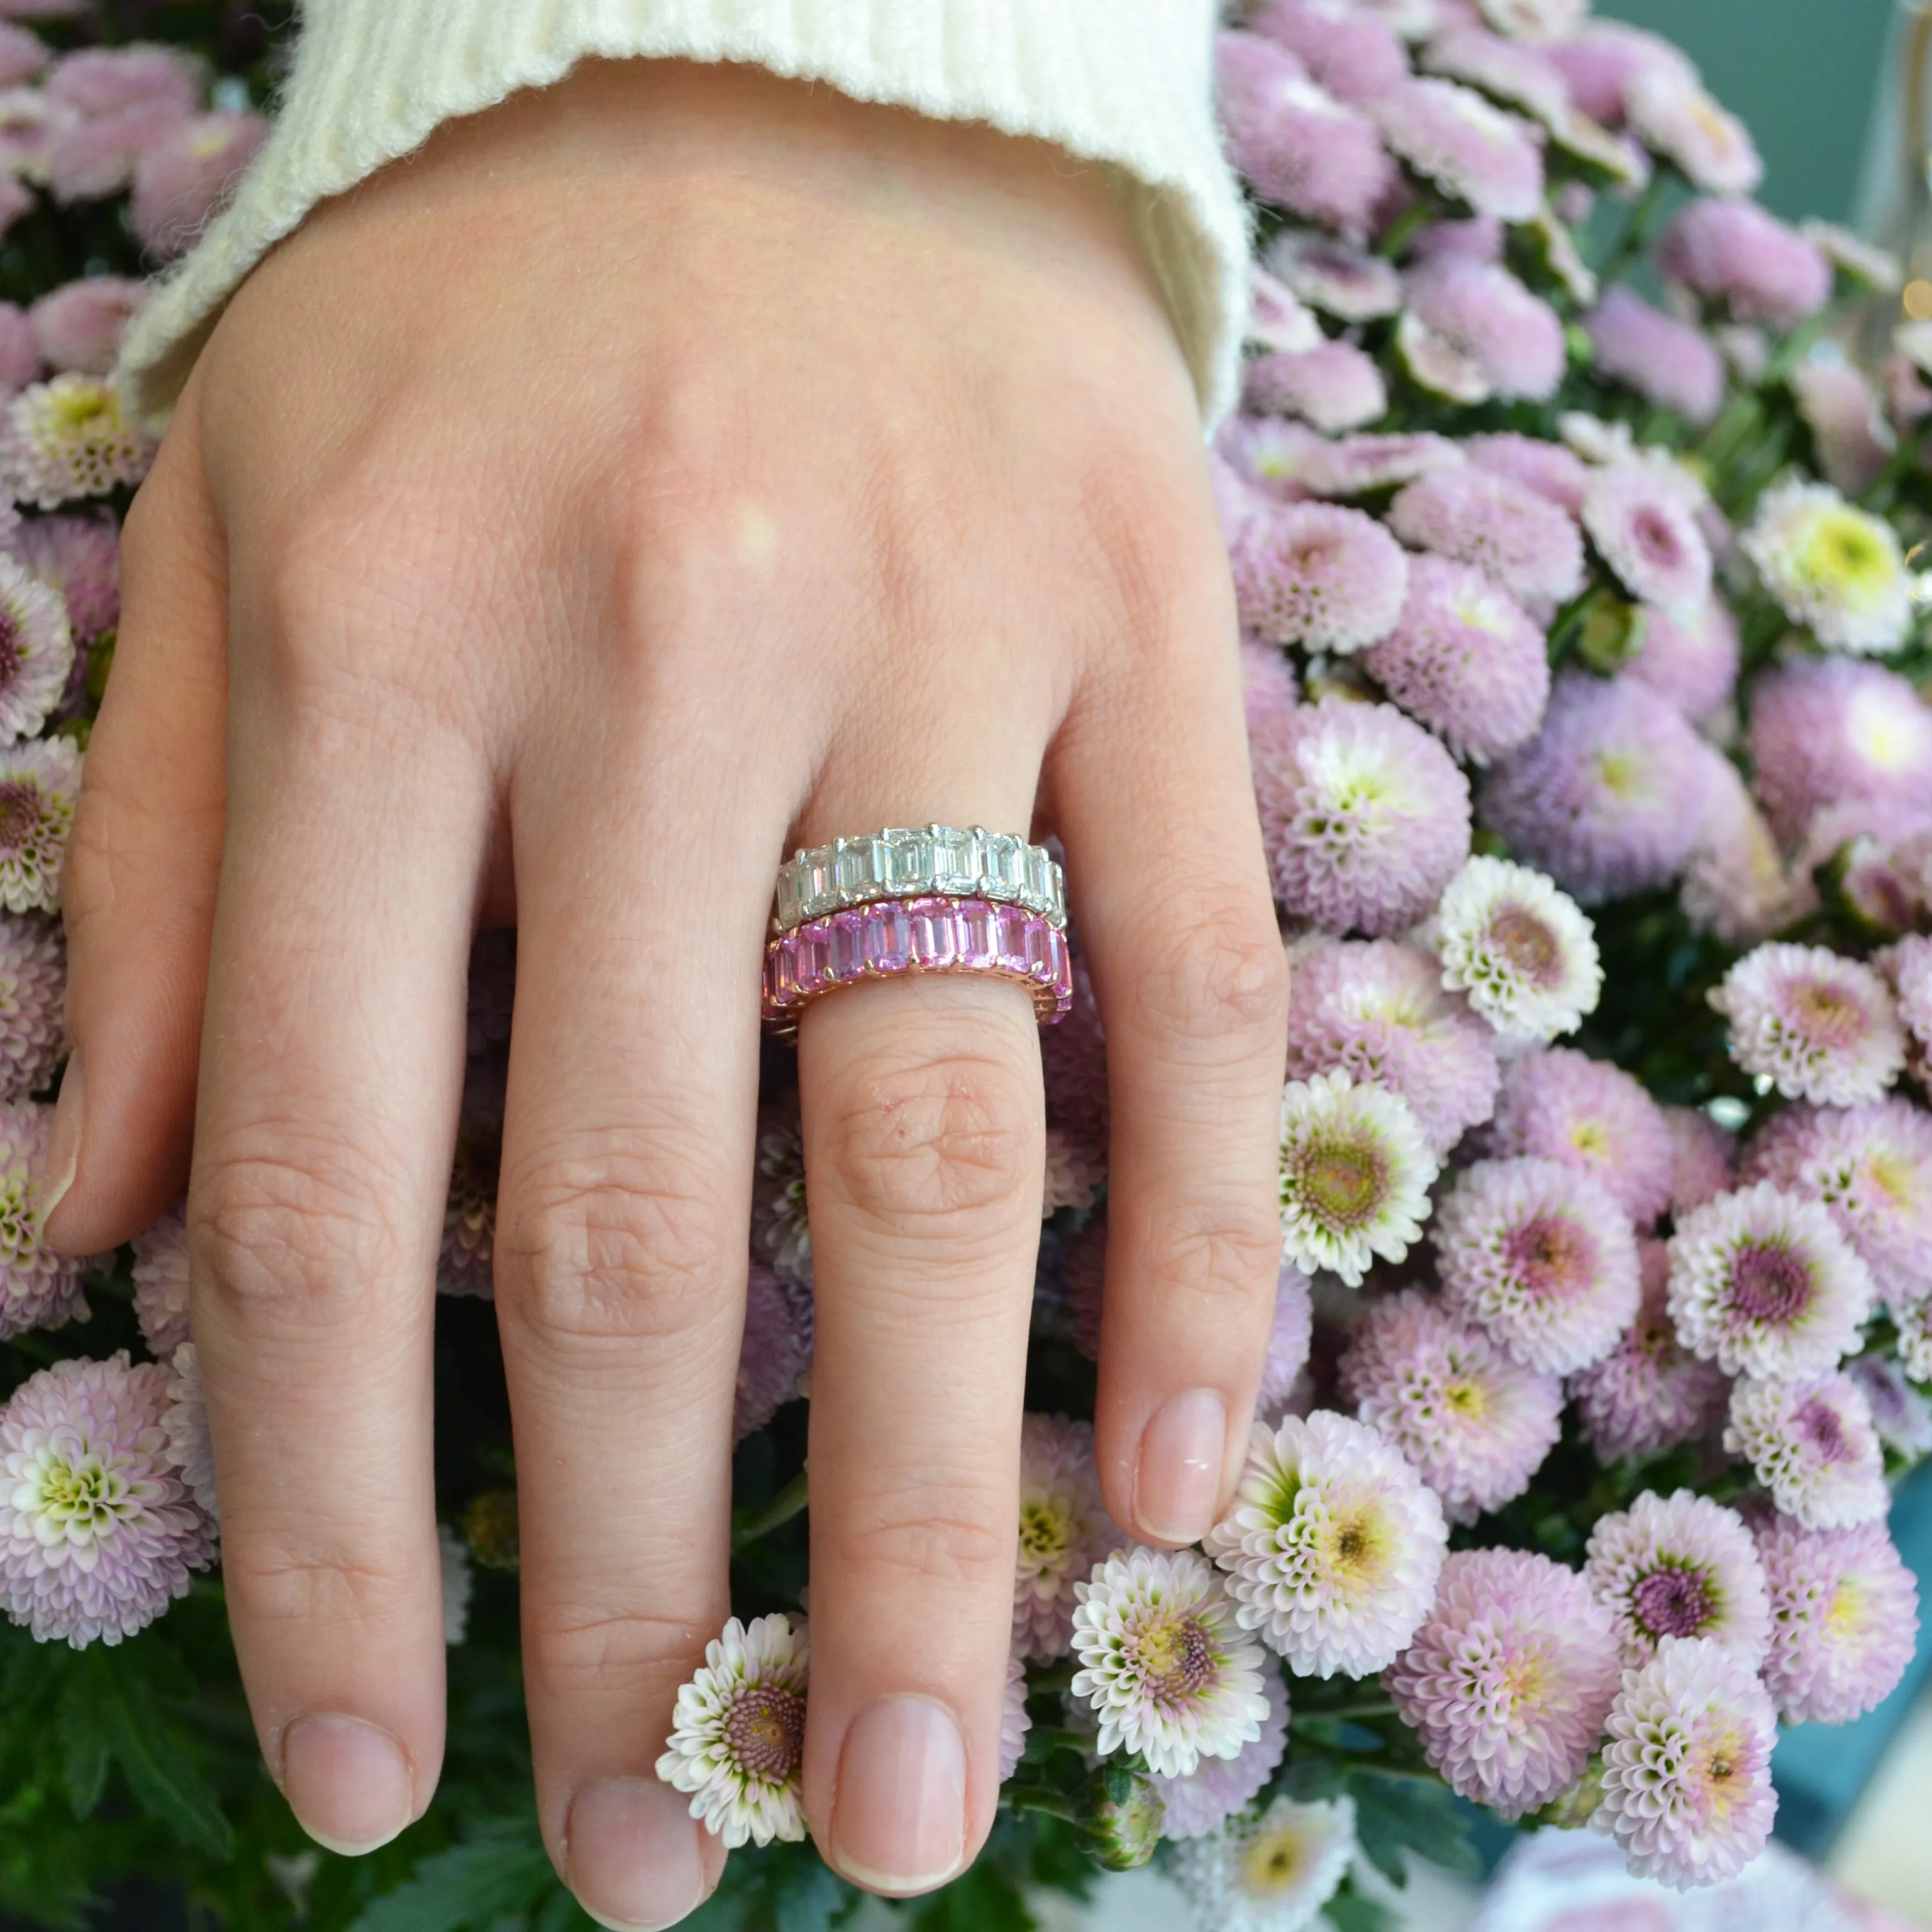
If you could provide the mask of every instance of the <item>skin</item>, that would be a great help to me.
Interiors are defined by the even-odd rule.
[[[53,1246],[99,1252],[147,1224],[188,1174],[194,1306],[224,1508],[224,1568],[237,1648],[267,1764],[308,1830],[346,1850],[384,1842],[429,1803],[442,1751],[443,1660],[430,1462],[433,1277],[464,1066],[464,962],[479,925],[518,924],[519,969],[496,1244],[497,1300],[520,1468],[524,1658],[542,1828],[567,1883],[607,1923],[671,1924],[715,1885],[724,1855],[652,1774],[676,1693],[726,1616],[730,1426],[754,1158],[759,963],[774,867],[799,842],[926,820],[1058,831],[1109,1045],[1114,1189],[1096,1438],[1109,1508],[1150,1543],[1197,1538],[1232,1494],[1274,1297],[1274,1163],[1287,992],[1246,770],[1232,604],[1190,383],[1160,298],[1106,178],[1051,149],[730,69],[600,64],[464,123],[317,213],[244,284],[205,349],[125,533],[124,627],[91,756],[66,885],[75,1055],[47,1164]],[[803,1787],[818,1844],[855,1882],[892,1894],[942,1883],[975,1852],[992,1822],[1016,1538],[1018,1422],[1043,1172],[1041,1066],[1030,1000],[1012,986],[953,978],[872,983],[812,1006],[798,1042],[819,1313],[810,1435],[813,1674]]]

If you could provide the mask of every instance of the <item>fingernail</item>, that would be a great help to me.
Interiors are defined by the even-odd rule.
[[[566,1881],[586,1912],[613,1932],[653,1932],[678,1922],[702,1903],[710,1888],[700,1842],[704,1828],[690,1814],[688,1799],[662,1783],[641,1778],[613,1777],[593,1780],[577,1790],[566,1817]]]
[[[82,1097],[82,1062],[77,1050],[69,1057],[56,1103],[46,1150],[40,1162],[38,1179],[40,1227],[43,1232],[75,1180],[80,1145]]]
[[[398,1741],[384,1730],[353,1717],[325,1712],[297,1719],[284,1733],[282,1787],[284,1796],[305,1832],[326,1849],[345,1856],[360,1856],[389,1842],[412,1822],[414,1814],[412,1789],[406,1757]]]
[[[956,1721],[945,1706],[926,1696],[900,1694],[880,1697],[862,1708],[848,1728],[840,1757],[831,1834],[834,1864],[850,1880],[884,1893],[913,1893],[931,1888],[952,1877],[964,1860],[966,1765],[964,1746]]]
[[[1216,1519],[1226,1453],[1227,1420],[1225,1403],[1216,1390],[1199,1388],[1170,1397],[1148,1424],[1142,1439],[1135,1490],[1135,1514],[1138,1528],[1153,1540],[1178,1545],[1196,1543],[1208,1533]]]

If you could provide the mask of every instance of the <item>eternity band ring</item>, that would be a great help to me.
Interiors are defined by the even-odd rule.
[[[935,824],[891,829],[799,851],[779,868],[772,926],[780,934],[842,910],[877,902],[935,896],[1016,904],[1064,932],[1066,915],[1063,870],[1046,849],[1010,835]]]

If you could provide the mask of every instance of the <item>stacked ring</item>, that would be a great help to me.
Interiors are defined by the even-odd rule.
[[[1066,922],[1062,869],[1046,849],[1010,835],[933,824],[922,828],[900,827],[797,852],[778,872],[772,920],[773,931],[782,933],[850,906],[932,896],[1017,904],[1064,930]]]

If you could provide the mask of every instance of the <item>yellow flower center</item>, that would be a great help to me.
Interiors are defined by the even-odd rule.
[[[77,384],[52,398],[51,413],[56,427],[64,436],[76,437],[98,427],[112,433],[120,428],[120,412],[114,392],[104,383]]]
[[[124,1485],[103,1466],[98,1456],[88,1454],[78,1464],[52,1458],[42,1466],[38,1488],[38,1513],[66,1528],[70,1535],[76,1531],[84,1534],[100,1532],[112,1522],[124,1494]]]
[[[1267,1897],[1278,1895],[1290,1888],[1299,1879],[1306,1865],[1306,1846],[1300,1834],[1291,1826],[1258,1836],[1246,1853],[1243,1863],[1245,1888],[1250,1894]]]
[[[1024,1498],[1020,1510],[1019,1544],[1022,1556],[1042,1565],[1064,1555],[1073,1539],[1070,1514],[1053,1497],[1044,1496]]]
[[[1460,1378],[1444,1384],[1444,1397],[1446,1405],[1458,1415],[1478,1424],[1487,1415],[1490,1404],[1489,1394],[1477,1381]]]

